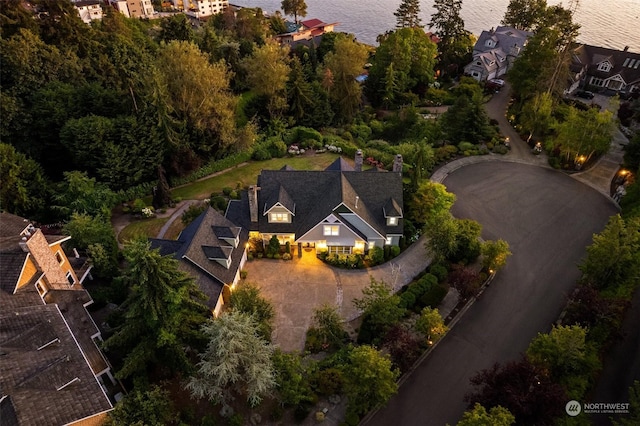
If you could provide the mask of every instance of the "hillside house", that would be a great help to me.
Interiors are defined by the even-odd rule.
[[[635,90],[640,90],[640,53],[629,52],[627,48],[619,50],[581,44],[573,49],[570,68],[572,75],[567,92],[572,92],[580,86],[611,95],[630,93]]]
[[[493,27],[490,31],[483,31],[475,44],[473,51],[473,61],[464,67],[464,73],[481,82],[501,77],[510,69],[514,62],[526,45],[529,37],[534,33],[516,29],[511,27],[499,26],[494,31]]]
[[[24,425],[98,424],[114,406],[106,389],[116,384],[111,372],[111,367],[96,344],[102,340],[100,331],[86,309],[93,301],[81,283],[90,275],[90,264],[80,256],[67,257],[62,247],[63,242],[70,240],[69,236],[47,235],[24,218],[2,212],[0,216],[0,352],[2,359],[0,366],[0,416],[3,425],[19,424]]]

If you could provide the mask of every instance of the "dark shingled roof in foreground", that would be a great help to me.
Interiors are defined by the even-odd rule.
[[[39,425],[63,425],[102,412],[110,410],[112,406],[85,360],[59,310],[56,305],[42,305],[13,309],[7,309],[0,312],[0,348],[2,371],[0,375],[0,395],[10,397],[1,405],[2,424]]]

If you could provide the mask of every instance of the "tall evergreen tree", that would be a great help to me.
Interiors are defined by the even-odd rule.
[[[200,342],[199,326],[206,320],[207,309],[202,303],[205,297],[198,289],[193,279],[185,273],[179,270],[177,260],[168,256],[161,256],[158,250],[151,250],[149,241],[142,239],[133,241],[126,246],[123,253],[128,265],[123,276],[130,289],[130,293],[122,307],[124,311],[124,322],[105,343],[105,348],[122,350],[125,355],[123,365],[116,375],[122,379],[145,374],[155,367],[174,372],[188,372],[191,367],[186,351],[187,347]]]
[[[396,28],[410,28],[421,27],[423,26],[421,20],[419,16],[420,10],[420,0],[402,0],[397,10],[394,14],[396,17]]]
[[[439,67],[442,72],[448,72],[451,67],[470,60],[469,56],[472,50],[474,44],[471,37],[471,33],[465,29],[464,21],[460,15],[462,4],[462,0],[434,0],[433,8],[437,11],[431,15],[431,20],[428,24],[429,28],[435,28],[440,41],[438,44],[439,58],[440,63]]]

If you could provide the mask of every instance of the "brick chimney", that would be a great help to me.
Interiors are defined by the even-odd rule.
[[[403,159],[401,154],[397,154],[395,157],[392,171],[395,172],[402,173],[403,165]]]
[[[258,196],[257,192],[260,188],[256,185],[250,185],[248,191],[248,198],[250,214],[250,218],[251,222],[258,222]]]
[[[363,155],[362,150],[358,149],[356,152],[355,157],[355,163],[354,170],[359,172],[362,171],[363,161]]]

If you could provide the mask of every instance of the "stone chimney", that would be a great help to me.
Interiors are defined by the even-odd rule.
[[[401,154],[397,154],[395,157],[392,171],[395,172],[402,173],[403,165],[403,159]]]
[[[355,157],[355,163],[354,170],[358,172],[362,171],[363,161],[363,155],[362,150],[358,149],[356,152]]]
[[[258,222],[258,195],[257,191],[260,189],[257,185],[250,185],[248,191],[248,198],[250,214],[250,218],[251,222]]]

